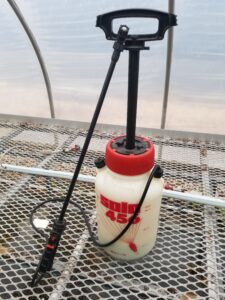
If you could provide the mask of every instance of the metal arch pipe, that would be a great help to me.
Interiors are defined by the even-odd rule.
[[[168,102],[168,98],[170,81],[170,77],[172,60],[173,42],[173,27],[171,27],[168,31],[167,50],[166,66],[165,83],[164,90],[163,103],[161,121],[161,127],[159,128],[163,129],[165,128],[167,111]],[[168,12],[173,14],[175,9],[175,0],[169,0],[168,3]]]
[[[45,83],[49,101],[50,110],[51,118],[55,118],[55,113],[53,101],[51,85],[49,77],[45,63],[43,58],[38,44],[33,34],[19,8],[14,0],[7,0],[9,4],[18,18],[26,33],[32,45],[38,59],[41,68]]]

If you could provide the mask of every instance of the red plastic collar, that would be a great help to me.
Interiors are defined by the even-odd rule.
[[[105,161],[108,168],[114,172],[123,175],[133,176],[142,174],[148,172],[154,165],[154,153],[155,155],[154,145],[150,140],[144,137],[138,137],[140,138],[148,143],[149,147],[145,153],[136,155],[134,154],[125,155],[123,154],[117,153],[115,149],[112,149],[111,144],[116,141],[117,138],[111,139],[108,143],[106,147]]]

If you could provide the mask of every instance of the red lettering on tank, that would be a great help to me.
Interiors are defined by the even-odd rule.
[[[129,204],[126,202],[118,202],[107,199],[105,196],[101,195],[100,196],[100,200],[101,204],[107,208],[116,212],[118,212],[132,214],[134,213],[137,207],[137,204]]]
[[[122,202],[118,202],[110,200],[104,196],[102,195],[100,195],[100,203],[109,210],[106,211],[106,216],[112,220],[110,221],[114,221],[118,223],[124,223],[124,224],[128,222],[131,216],[128,216],[128,214],[133,215],[137,207],[137,204],[128,204],[130,203],[124,201]],[[133,222],[133,224],[136,224],[140,222],[141,220],[139,216],[137,216]]]
[[[109,199],[109,209],[115,212],[120,212],[121,206],[122,205],[118,202],[110,201]]]
[[[133,214],[135,211],[137,207],[137,204],[129,204],[128,207],[128,212],[129,214]]]
[[[100,198],[101,204],[107,208],[109,208],[109,200],[102,195],[100,195]]]
[[[127,210],[128,204],[127,202],[122,202],[121,205],[121,213],[123,213],[127,214]]]

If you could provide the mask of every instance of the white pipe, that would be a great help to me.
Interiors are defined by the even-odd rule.
[[[190,202],[193,202],[201,204],[205,204],[214,206],[221,207],[225,208],[225,200],[224,200],[217,198],[199,195],[197,194],[186,193],[163,189],[163,197],[171,197],[176,199],[183,200]]]
[[[69,172],[57,171],[44,169],[42,168],[26,167],[22,166],[18,166],[7,164],[3,164],[1,165],[0,166],[0,170],[12,171],[26,174],[43,176],[50,177],[55,177],[67,179],[72,179],[73,173]],[[87,175],[84,175],[80,174],[78,178],[79,181],[82,181],[94,183],[95,181],[95,177]]]
[[[193,202],[206,205],[210,205],[225,208],[225,200],[224,200],[217,198],[205,196],[194,194],[180,192],[169,190],[163,189],[163,197],[169,197],[174,198],[180,200],[184,200],[189,202]],[[7,164],[3,164],[1,165],[0,166],[0,170],[12,171],[17,172],[33,175],[45,176],[50,177],[55,177],[67,179],[72,179],[73,173],[60,171],[48,170],[41,168],[26,167],[22,166],[18,166]],[[95,177],[93,176],[80,174],[77,180],[85,182],[94,183],[95,181]]]

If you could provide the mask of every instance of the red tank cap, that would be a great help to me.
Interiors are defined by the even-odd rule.
[[[116,141],[121,139],[121,136],[112,139],[108,142],[106,147],[105,162],[107,167],[112,171],[119,174],[124,175],[133,176],[142,174],[148,172],[154,165],[154,153],[155,155],[154,144],[150,140],[144,137],[135,137],[140,141],[147,143],[147,147],[144,153],[136,154],[133,153],[127,154],[118,153],[118,151],[112,147],[112,144],[115,144]]]

